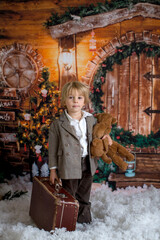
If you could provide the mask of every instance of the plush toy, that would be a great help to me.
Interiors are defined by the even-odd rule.
[[[91,153],[92,157],[101,157],[103,161],[109,164],[113,161],[120,168],[124,171],[126,170],[128,165],[124,160],[123,158],[124,158],[128,161],[132,161],[134,159],[134,155],[130,153],[127,149],[118,143],[114,141],[112,141],[112,145],[109,145],[108,138],[103,138],[103,137],[111,132],[112,124],[116,123],[116,119],[111,116],[110,114],[106,113],[100,113],[102,114],[97,114],[96,119],[97,117],[97,124],[94,126],[93,131],[93,139],[91,145]]]

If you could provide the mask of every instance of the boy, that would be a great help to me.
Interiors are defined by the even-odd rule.
[[[90,205],[91,205],[89,201],[91,188],[93,177],[97,167],[97,160],[91,158],[90,153],[90,146],[92,139],[92,130],[94,125],[96,121],[92,114],[81,110],[89,101],[89,87],[83,83],[76,81],[74,82],[69,82],[65,84],[62,90],[62,98],[61,103],[65,108],[64,112],[62,113],[60,117],[51,124],[49,132],[49,156],[50,178],[51,183],[54,184],[55,180],[61,179],[63,187],[72,195],[78,200],[79,204],[79,210],[77,222],[82,223],[90,223],[91,221]]]

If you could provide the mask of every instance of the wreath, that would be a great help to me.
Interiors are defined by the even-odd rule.
[[[140,54],[145,53],[147,57],[156,57],[154,56],[160,57],[160,47],[155,45],[151,45],[144,42],[133,42],[129,45],[124,45],[120,47],[116,47],[115,53],[111,56],[107,57],[100,65],[94,77],[93,81],[93,85],[91,89],[90,96],[95,114],[100,113],[104,111],[103,102],[101,99],[103,95],[102,86],[105,82],[107,72],[112,71],[113,71],[113,67],[115,63],[121,65],[122,65],[123,61],[123,59],[125,59],[130,56],[135,55],[140,56]],[[142,134],[133,135],[131,131],[126,131],[122,128],[117,128],[115,125],[112,129],[111,136],[112,134],[113,139],[117,141],[121,144],[125,146],[129,146],[132,145],[136,148],[137,147],[141,147],[139,148],[154,146],[156,149],[160,144],[160,130],[154,134],[152,131],[148,136],[140,135]]]

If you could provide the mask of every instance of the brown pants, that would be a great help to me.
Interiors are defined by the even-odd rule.
[[[91,187],[93,181],[93,177],[91,176],[90,169],[89,165],[88,158],[84,158],[86,159],[82,159],[82,178],[80,179],[70,179],[68,180],[62,179],[62,186],[73,196],[78,200],[79,204],[79,210],[77,222],[82,223],[90,223],[91,221],[91,214],[90,210],[91,204],[89,201],[90,197]]]

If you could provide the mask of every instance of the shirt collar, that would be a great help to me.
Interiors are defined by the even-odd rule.
[[[79,121],[73,118],[68,114],[66,109],[65,108],[65,113],[67,117],[70,122],[73,121]],[[87,116],[91,116],[93,115],[85,111],[82,111],[83,114],[81,120],[84,118],[89,117]]]

